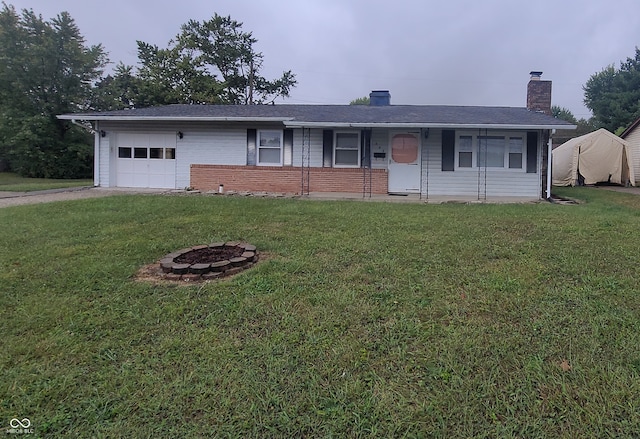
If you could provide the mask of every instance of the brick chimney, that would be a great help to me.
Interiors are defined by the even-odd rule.
[[[539,70],[530,72],[531,77],[527,87],[527,109],[531,111],[541,112],[552,116],[551,107],[551,101],[552,81],[544,81],[540,79],[542,74]]]

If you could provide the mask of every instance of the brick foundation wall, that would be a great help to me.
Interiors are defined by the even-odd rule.
[[[280,193],[300,193],[302,185],[302,170],[298,167],[269,167],[192,164],[190,170],[190,186],[195,189],[203,191],[218,190],[219,185],[223,183],[225,191],[275,192]],[[309,168],[309,175],[310,192],[346,192],[357,193],[363,191],[363,169],[337,168]],[[371,169],[372,194],[386,194],[388,190],[388,175],[385,169]],[[366,170],[368,182],[369,170]]]

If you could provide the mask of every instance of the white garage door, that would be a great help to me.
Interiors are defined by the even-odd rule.
[[[121,187],[162,188],[175,188],[175,178],[176,162],[175,158],[176,142],[176,133],[156,134],[126,133],[119,133],[117,138],[116,167],[116,186]]]

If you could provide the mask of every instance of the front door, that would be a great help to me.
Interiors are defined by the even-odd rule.
[[[390,148],[388,168],[388,189],[389,193],[398,193],[403,194],[420,192],[421,168],[420,159],[421,155],[420,140],[421,136],[419,131],[415,132],[392,132],[390,135]]]

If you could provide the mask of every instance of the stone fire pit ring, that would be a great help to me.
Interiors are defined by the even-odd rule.
[[[258,260],[258,253],[255,246],[247,243],[235,242],[219,242],[206,245],[198,245],[173,252],[164,256],[159,262],[164,278],[168,280],[186,280],[190,281],[205,280],[211,280],[236,274],[253,266]]]

